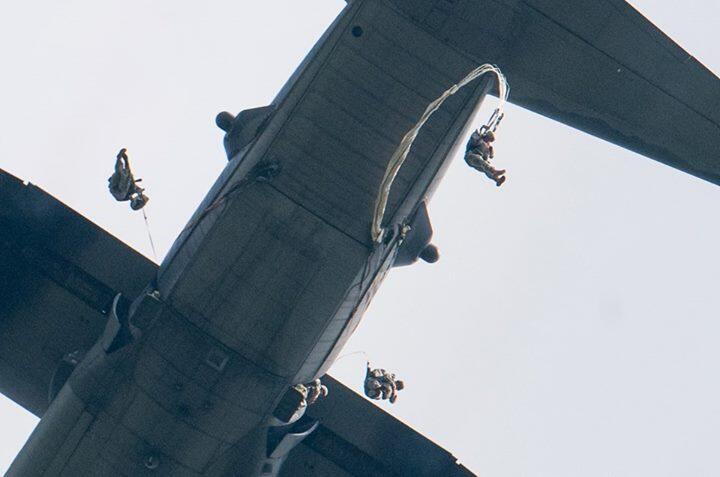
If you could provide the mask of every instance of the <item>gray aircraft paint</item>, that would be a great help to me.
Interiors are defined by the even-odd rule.
[[[715,198],[714,192],[698,181],[682,177],[670,171],[663,171],[650,164],[640,164],[642,162],[613,148],[601,148],[601,146],[595,146],[603,152],[587,153],[581,168],[579,165],[577,167],[567,162],[562,162],[562,154],[570,155],[576,160],[580,149],[566,150],[560,144],[571,144],[574,147],[582,143],[583,139],[575,137],[574,131],[564,135],[561,130],[555,137],[551,131],[560,131],[554,126],[544,126],[549,123],[540,121],[532,122],[535,131],[512,129],[507,122],[503,138],[506,144],[503,150],[508,159],[512,158],[516,162],[516,189],[508,189],[508,194],[502,196],[502,201],[489,194],[495,191],[485,191],[484,189],[474,192],[478,186],[477,176],[468,176],[465,170],[459,167],[454,175],[452,171],[449,180],[454,180],[457,185],[455,189],[462,190],[469,194],[472,191],[472,198],[465,197],[462,203],[467,205],[479,201],[485,206],[472,209],[473,217],[470,220],[474,225],[469,227],[466,220],[457,227],[463,235],[469,238],[456,249],[447,247],[442,250],[445,252],[445,257],[442,259],[451,261],[448,264],[456,264],[459,256],[462,256],[463,261],[478,264],[486,263],[489,269],[497,270],[501,268],[501,265],[513,269],[513,267],[527,272],[529,276],[537,276],[540,280],[548,285],[535,285],[539,287],[533,294],[523,293],[523,289],[510,292],[509,283],[511,280],[505,274],[488,272],[488,280],[471,273],[471,275],[466,275],[473,270],[466,267],[460,269],[465,271],[465,278],[476,277],[481,288],[487,290],[488,295],[497,296],[497,301],[507,303],[510,298],[514,297],[517,298],[518,294],[533,303],[539,303],[545,305],[539,309],[546,309],[547,304],[544,301],[536,302],[536,298],[542,294],[542,289],[552,296],[549,289],[543,287],[552,285],[562,290],[562,286],[558,284],[558,279],[554,278],[558,273],[565,273],[565,267],[570,265],[559,266],[566,263],[566,257],[569,252],[572,255],[572,251],[580,249],[575,248],[575,242],[567,242],[567,237],[582,239],[584,253],[587,253],[589,257],[592,251],[598,253],[604,251],[601,256],[608,260],[608,262],[619,265],[626,263],[628,259],[624,253],[627,250],[624,245],[611,245],[617,243],[617,244],[627,244],[636,242],[629,239],[628,236],[639,237],[642,230],[641,225],[649,230],[657,230],[667,237],[664,242],[657,238],[650,245],[650,250],[659,253],[662,250],[667,251],[673,251],[679,244],[686,245],[692,243],[694,246],[682,248],[682,253],[665,255],[665,263],[669,270],[677,270],[676,275],[685,276],[683,274],[692,271],[692,275],[687,275],[685,280],[679,280],[667,289],[660,286],[660,288],[687,298],[682,301],[689,299],[693,303],[689,318],[697,323],[702,323],[700,319],[702,317],[702,306],[703,288],[699,286],[704,282],[712,283],[712,275],[708,275],[709,280],[702,280],[704,271],[707,268],[698,261],[702,243],[712,243],[712,229],[702,228],[707,237],[693,237],[692,231],[696,230],[697,225],[703,216],[699,204],[705,199],[705,203]],[[113,223],[116,228],[119,223],[123,223],[125,211],[118,208],[114,218],[111,213],[106,216],[92,211],[100,208],[99,200],[98,203],[87,203],[86,194],[90,192],[83,190],[80,187],[68,187],[69,176],[56,174],[56,177],[61,178],[64,184],[57,184],[57,188],[67,187],[68,200],[74,203],[76,209],[88,211],[87,214],[96,214],[102,221],[107,221],[106,225],[110,228]],[[565,241],[553,240],[551,237],[553,236],[541,235],[535,240],[525,240],[523,231],[534,230],[532,227],[535,222],[531,215],[529,219],[530,225],[518,228],[517,222],[523,222],[519,218],[524,216],[523,214],[532,214],[537,217],[542,216],[542,221],[547,222],[547,215],[555,211],[562,220],[557,221],[566,223],[557,228],[565,232],[559,235],[565,237]],[[501,430],[504,429],[502,426],[495,427],[492,434],[488,434],[488,440],[478,446],[474,443],[460,443],[460,445],[468,445],[468,452],[465,453],[469,456],[476,456],[478,447],[482,448],[484,459],[489,461],[501,460],[505,457],[497,452],[499,444],[491,440],[504,438],[499,436],[512,436],[512,430],[508,435]],[[537,160],[536,147],[530,149],[517,148],[514,144],[511,144],[512,138],[523,138],[533,145],[547,139],[548,136],[554,139],[551,141],[557,148],[558,158],[548,157],[540,165],[531,165],[529,157],[527,160],[525,158],[532,155],[532,160]],[[626,195],[623,195],[623,190],[636,192],[641,185],[643,193],[648,195],[634,206],[639,208],[633,208],[624,213],[618,215],[618,223],[604,216],[603,211],[618,209],[607,209],[612,207],[619,207]],[[552,327],[556,322],[558,327],[562,326],[561,323],[566,323],[563,317],[587,316],[579,311],[572,312],[573,308],[561,308],[558,313],[558,321],[546,320],[543,322],[546,325],[538,328],[532,328],[528,334],[520,334],[528,337],[538,338],[532,333],[542,333],[540,336],[547,336],[554,328]],[[652,327],[659,327],[666,329],[674,329],[673,320],[667,310],[644,311],[643,314],[651,314],[656,319],[647,324]],[[482,308],[483,314],[488,317],[515,316],[525,318],[529,314],[522,311],[525,308],[497,309],[494,305],[489,305],[489,308]],[[463,363],[465,366],[472,366],[468,357],[463,354],[457,355],[452,349],[446,349],[443,347],[444,352],[447,354],[448,361],[442,361],[442,366],[436,374],[448,371],[449,362],[453,364],[453,367],[458,367],[458,363]],[[484,331],[489,335],[496,337],[499,335],[492,332],[487,333],[488,328],[491,330],[507,330],[509,337],[516,329],[508,330],[500,323],[491,320],[491,323],[485,323],[483,320],[479,320],[477,327],[472,327],[478,334]],[[499,241],[487,230],[477,227],[480,220],[475,217],[486,217],[491,223],[494,223],[496,229],[507,229],[507,235],[503,234],[506,238],[504,240]],[[528,373],[518,373],[517,379],[506,376],[499,382],[514,383],[527,389],[528,386],[532,392],[535,380],[528,379]],[[157,134],[151,134],[147,136],[147,151],[155,151],[155,157],[167,157],[170,150],[173,150],[165,144],[156,146],[157,149],[153,150],[149,145],[151,142],[157,141]],[[83,159],[79,153],[84,151],[82,140],[73,143],[62,149],[73,153],[68,153],[66,156],[74,156],[75,158],[70,160],[78,163]],[[677,226],[672,230],[653,228],[653,217],[662,218],[672,216]],[[592,217],[591,221],[588,221],[591,225],[593,222],[600,222],[588,228],[588,234],[568,235],[568,232],[572,230],[567,228],[573,224],[575,231],[582,222],[584,217]],[[668,440],[656,440],[652,437],[651,442],[659,442],[661,446],[673,441],[676,436],[679,439],[684,433],[694,437],[693,428],[677,427],[678,431],[667,437]],[[143,248],[144,232],[140,226],[121,228],[119,233],[128,234],[128,240],[132,240],[131,235],[137,229],[136,243],[140,244],[139,248]],[[635,417],[625,415],[621,412],[619,413],[633,430],[630,435],[637,435],[640,432],[636,427],[644,415],[637,407],[632,406],[640,415],[640,417]],[[493,361],[493,368],[490,363],[483,373],[488,373],[491,377],[503,370],[508,371],[514,369],[511,367],[508,369],[506,360]],[[613,280],[604,280],[602,283],[605,283],[602,293],[612,296],[620,292],[614,289],[622,282],[623,277],[615,277]],[[642,447],[634,449],[637,454],[634,459],[633,456],[627,456],[621,452],[618,455],[635,462],[642,460],[644,452],[649,452],[651,443],[638,443]],[[612,304],[614,299],[611,298],[608,305],[600,307],[610,316],[625,316],[626,324],[628,312],[626,307],[624,312],[617,312],[618,309],[623,310]],[[96,176],[103,178],[107,175],[105,163],[95,159],[92,163],[88,163],[88,174],[95,168],[98,172]],[[97,186],[95,179],[86,179],[83,189],[98,190],[97,198],[105,197],[103,188],[102,179]],[[562,381],[545,380],[545,386],[552,388],[549,395],[556,396],[567,383]],[[592,198],[587,190],[584,193],[570,193],[577,187],[583,186],[601,196],[602,194],[611,195],[601,203]],[[648,183],[656,184],[656,187],[663,183],[666,197],[661,199],[651,194],[652,191],[646,189],[644,185]],[[51,147],[52,143],[56,145],[62,142],[59,137],[54,143],[51,138],[42,138],[40,142],[47,141],[46,157],[57,157],[57,149]],[[554,410],[552,406],[548,406],[547,398],[539,401],[545,403],[545,407],[539,407],[540,410],[545,409],[547,414],[560,420],[568,414]],[[578,328],[571,328],[569,338],[571,342],[585,343],[584,334]],[[458,200],[451,200],[450,206],[445,202],[449,222],[443,227],[445,230],[450,229],[453,223],[451,220],[450,211],[458,210]],[[523,358],[527,345],[525,341],[519,341],[520,353],[514,362],[521,366],[527,366]],[[666,335],[662,334],[662,331],[651,333],[651,343],[648,346],[652,346],[652,343],[656,344],[664,343]],[[472,250],[475,242],[470,240],[471,237],[481,236],[485,241],[482,248],[479,252]],[[575,404],[579,407],[576,412],[587,412],[588,417],[594,415],[598,405],[586,408],[584,404]],[[129,129],[134,122],[136,128],[141,123],[139,116],[138,119],[132,117],[120,118],[120,121],[127,121],[124,124]],[[157,223],[163,223],[160,217],[170,217],[172,214],[164,213],[159,203],[154,216]],[[638,361],[638,351],[629,354],[629,360],[635,364],[633,369],[645,369]],[[647,386],[648,389],[657,389],[659,376],[651,374],[647,377],[650,381]],[[215,132],[210,133],[210,127],[207,128],[207,143],[218,144],[218,137]],[[647,216],[637,226],[628,226],[628,224],[636,225],[633,219],[640,209]],[[48,161],[41,164],[37,161],[19,166],[20,168],[48,167]],[[52,104],[51,101],[63,101],[62,95],[58,94],[41,98],[46,100],[44,104]],[[574,351],[580,362],[587,366],[588,363],[586,359],[583,362],[582,357],[585,356],[582,349],[573,347]],[[629,391],[630,396],[638,396],[643,394],[631,385],[625,387],[625,391]],[[519,397],[509,396],[508,404],[502,404],[501,409],[522,409],[522,406],[502,407],[513,402],[513,399],[520,399]],[[593,403],[594,397],[574,387],[574,393],[580,393],[581,396]],[[543,265],[544,272],[542,275],[533,275],[534,264]],[[372,356],[382,357],[387,351],[383,351],[386,348],[380,344]],[[492,206],[502,207],[505,215],[509,217],[500,217],[492,211]],[[600,431],[602,436],[608,435],[614,428],[611,423],[607,428],[600,426]],[[694,48],[686,44],[684,39],[677,37],[691,52],[699,51],[703,45],[699,45]],[[609,447],[611,453],[617,453],[617,447],[606,440],[598,439]],[[527,199],[533,198],[544,206],[536,208],[527,206],[527,203],[532,201]],[[601,341],[606,343],[609,341],[621,345],[611,338],[616,334],[602,335]],[[22,177],[39,177],[37,180],[44,175],[39,169],[36,174],[22,173]],[[208,148],[198,148],[197,158],[207,156]],[[692,460],[697,463],[692,465],[711,465],[710,463],[702,464],[702,459],[678,459],[677,462]],[[535,178],[536,183],[543,184],[539,187],[532,183],[523,181],[523,176]],[[488,257],[487,250],[498,250],[498,255],[504,255],[501,257]],[[416,357],[422,354],[420,350],[412,352],[409,349],[405,354],[411,357]],[[617,156],[612,168],[608,167],[608,155]],[[617,382],[603,372],[601,382]],[[180,224],[187,216],[177,218],[174,233],[182,226]],[[403,310],[407,310],[409,300],[396,298],[398,303],[403,303]],[[623,230],[622,237],[607,233],[608,230]],[[570,288],[578,297],[584,296],[583,289]],[[522,399],[520,401],[531,409],[536,402]],[[50,168],[62,168],[63,164],[60,161],[50,163]],[[684,288],[685,283],[693,283],[700,287],[690,290]],[[597,237],[592,237],[589,233],[591,231],[605,230],[605,235],[599,233]],[[672,391],[668,399],[679,400],[684,394],[673,394]],[[427,271],[428,274],[442,274],[442,269],[436,268]],[[666,419],[671,419],[669,424],[678,426],[679,422],[672,420],[672,416],[669,417],[667,413],[663,413]],[[653,255],[648,251],[639,256],[647,261]],[[510,190],[518,191],[518,202],[514,202]],[[530,349],[545,349],[534,340],[531,343],[534,343]],[[512,468],[512,465],[523,465],[509,460],[505,464],[506,468]],[[663,206],[662,212],[655,215],[652,212],[658,205]],[[558,431],[553,434],[560,443],[564,436]],[[199,130],[206,126],[199,121],[187,120],[194,124],[196,122]],[[525,435],[526,431],[529,435],[535,436],[534,430],[518,431],[519,434]],[[527,319],[521,319],[518,328],[527,329],[526,327],[520,325],[527,325]],[[181,179],[173,181],[177,193],[177,185],[185,186]],[[562,358],[556,361],[559,369],[565,369]],[[622,328],[626,332],[638,333],[638,328],[627,329],[627,327]],[[483,337],[475,338],[480,341],[479,352],[483,352]],[[374,347],[373,340],[368,340],[363,348]],[[460,368],[460,371],[450,371],[452,376],[456,372],[464,372],[466,375],[469,368]],[[108,115],[116,110],[115,104],[108,106]],[[461,299],[467,299],[467,295],[460,294],[455,302],[461,303]],[[388,327],[388,320],[374,320],[374,323],[381,321],[383,327]],[[165,166],[177,165],[177,162],[167,159]],[[432,364],[418,367],[424,370],[434,369]],[[666,371],[676,376],[674,367],[666,367]],[[685,363],[696,363],[698,361],[687,356]],[[553,449],[546,449],[548,455],[555,456],[557,453]],[[454,312],[463,317],[463,309],[454,308]],[[593,181],[584,180],[586,174],[593,174]],[[505,441],[507,445],[501,448],[513,448],[511,440]],[[98,125],[101,129],[116,121],[116,118],[103,125]],[[699,450],[683,449],[694,456],[693,452],[701,452],[702,448]],[[405,358],[403,355],[397,355],[394,359],[402,362]],[[376,331],[372,324],[368,324],[367,332]],[[587,455],[591,451],[585,451],[581,447],[579,455]],[[438,196],[436,208],[441,207],[441,195]],[[630,259],[630,263],[649,265],[651,262],[634,262]],[[584,272],[580,273],[579,278],[581,281],[588,276]],[[411,272],[398,273],[398,277],[406,277]],[[544,170],[554,171],[553,175],[543,175]],[[602,266],[598,273],[604,271],[609,274],[610,270]],[[531,422],[538,418],[523,414]],[[522,112],[516,110],[513,114],[523,118]],[[706,394],[712,397],[713,389],[706,389]],[[558,252],[558,247],[561,243],[564,248],[563,253]],[[682,330],[687,329],[687,323],[679,324]],[[188,177],[197,176],[197,169],[193,168],[194,174],[189,174]],[[698,55],[707,63],[709,56]],[[168,192],[167,196],[175,195],[182,202],[184,198]],[[156,188],[162,187],[160,179],[156,181]],[[524,195],[520,201],[520,188],[523,187]],[[425,278],[425,271],[414,271]],[[607,396],[609,392],[607,389],[598,394]],[[583,213],[580,216],[578,206],[583,205]],[[690,335],[681,339],[681,343],[686,343]],[[545,359],[552,360],[554,355],[545,355]],[[633,255],[637,261],[638,250],[633,251]],[[655,358],[662,362],[662,352]],[[649,282],[656,285],[663,285],[655,280]],[[191,197],[188,202],[197,201],[197,197]],[[507,416],[513,413],[492,413]],[[49,175],[46,180],[51,183],[54,181]],[[439,229],[438,218],[435,218],[435,225]],[[642,469],[643,462],[638,462],[636,465]],[[97,157],[102,155],[99,148],[96,152]],[[537,259],[538,256],[548,257],[540,261]],[[648,459],[643,465],[652,466]],[[466,399],[463,395],[458,398],[461,402]],[[563,459],[568,459],[567,453],[563,452]],[[205,121],[209,123],[211,118],[209,114]],[[683,207],[683,204],[692,204],[692,207]],[[578,183],[576,185],[570,184],[571,179]],[[575,202],[568,201],[568,197],[573,197]],[[419,378],[422,374],[418,374],[416,382],[422,381]],[[523,169],[527,168],[528,173],[524,176]],[[547,394],[539,393],[540,397],[547,397]],[[651,295],[639,294],[648,299]],[[497,356],[497,353],[489,353],[488,356]],[[623,371],[618,371],[620,377],[624,376]],[[533,191],[543,191],[533,196]],[[36,131],[36,123],[33,124],[32,130]],[[548,190],[559,189],[557,192],[549,192]],[[527,248],[527,252],[520,251],[523,247]],[[539,464],[553,465],[544,461]],[[166,111],[157,111],[158,116]],[[162,177],[158,168],[157,177]],[[570,375],[559,374],[569,379]],[[186,110],[182,115],[190,116]],[[439,311],[432,314],[432,316],[438,316]],[[431,361],[437,362],[441,359],[435,358]],[[699,427],[694,429],[706,429],[698,424]],[[513,204],[517,203],[519,207],[513,208]],[[595,315],[591,313],[588,318],[593,318]],[[425,349],[428,346],[423,344],[421,349]],[[183,144],[187,152],[188,144]],[[472,319],[470,316],[464,319],[470,321]],[[457,328],[451,328],[450,331],[457,331]],[[106,66],[109,71],[113,65]],[[550,341],[557,345],[558,342],[554,340]],[[534,135],[541,131],[543,135]],[[197,191],[202,191],[202,187],[198,187]],[[627,305],[631,311],[633,305]],[[606,399],[603,405],[609,405]],[[560,464],[555,468],[564,468]],[[398,316],[397,311],[391,315]],[[556,375],[559,371],[554,372],[551,376]],[[537,415],[544,414],[538,410]],[[612,253],[606,250],[609,246]],[[108,22],[108,30],[110,30],[109,26],[112,22]],[[209,165],[214,159],[207,161]],[[637,348],[642,348],[642,345],[638,344]],[[623,407],[615,408],[623,411]],[[594,471],[584,472],[586,475]],[[592,344],[591,342],[587,342],[588,347]],[[219,153],[213,156],[221,157]],[[638,327],[643,320],[638,321]],[[645,332],[649,331],[645,327],[643,330]],[[578,432],[583,433],[583,430],[578,429]],[[466,437],[466,440],[472,441],[472,439]],[[192,187],[185,187],[192,191]],[[709,405],[710,401],[703,401]],[[410,280],[410,278],[403,278],[404,280]],[[17,121],[18,115],[13,120]],[[381,305],[376,305],[377,310]],[[613,365],[613,360],[608,365]],[[696,394],[693,392],[688,397]],[[626,160],[620,158],[629,157]],[[168,171],[169,167],[163,167]],[[606,184],[612,184],[612,188]],[[620,363],[614,363],[620,367]],[[705,409],[713,409],[711,406]],[[495,422],[492,417],[490,421]],[[706,45],[713,42],[706,42]],[[202,192],[195,192],[196,195]],[[442,215],[435,212],[435,215]],[[668,300],[672,297],[665,297]],[[674,308],[679,311],[681,308]],[[167,233],[169,237],[172,233]],[[166,244],[168,239],[164,239]],[[457,332],[453,336],[457,337]],[[396,354],[399,350],[394,350]],[[87,12],[88,15],[93,12]],[[24,118],[22,114],[19,117]],[[152,129],[149,126],[146,129]],[[695,201],[692,198],[697,197]],[[591,301],[591,310],[593,306]],[[680,386],[686,388],[689,386]],[[40,92],[39,95],[45,94]],[[557,220],[557,216],[553,216]],[[709,362],[713,360],[705,360]],[[623,367],[627,367],[627,363]],[[567,401],[563,401],[566,405]],[[595,462],[595,466],[599,463]],[[709,468],[709,467],[701,467],[701,468]],[[163,232],[156,232],[156,233],[163,233]],[[384,292],[384,293],[391,293],[391,292]]]

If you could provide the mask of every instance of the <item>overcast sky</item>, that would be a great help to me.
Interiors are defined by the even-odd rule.
[[[442,256],[440,263],[393,270],[344,353],[365,350],[375,364],[394,371],[408,383],[396,406],[379,405],[455,454],[470,469],[485,476],[720,476],[720,363],[718,305],[720,227],[717,222],[720,188],[510,105],[498,140],[496,163],[508,170],[508,181],[500,190],[456,158],[429,210]],[[152,257],[141,215],[112,200],[106,187],[116,151],[125,145],[152,199],[147,209],[160,258],[164,254],[225,164],[221,132],[212,123],[216,112],[267,105],[342,6],[343,0],[98,2],[77,0],[15,2],[0,9],[0,167],[40,186],[138,250]],[[645,0],[632,3],[712,71],[720,72],[720,4],[714,0],[694,1]],[[35,418],[0,396],[0,472],[5,470],[35,425]],[[331,373],[359,391],[365,366],[360,354],[340,359]]]

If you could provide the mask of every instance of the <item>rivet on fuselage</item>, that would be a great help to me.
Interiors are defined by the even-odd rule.
[[[160,464],[160,460],[158,456],[154,455],[150,455],[145,459],[144,464],[144,465],[147,469],[152,470],[154,470],[158,468]]]

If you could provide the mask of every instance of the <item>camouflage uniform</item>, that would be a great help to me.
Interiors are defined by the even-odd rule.
[[[109,184],[108,185],[110,192],[117,201],[126,201],[130,199],[134,189],[135,181],[129,166],[128,158],[125,149],[121,149],[117,156],[114,173],[112,175],[108,180]]]
[[[312,384],[306,385],[307,393],[306,401],[308,406],[313,404],[321,397],[326,397],[328,394],[328,388],[322,384],[320,379],[316,379]]]
[[[381,399],[383,386],[382,385],[383,370],[377,369],[371,369],[368,364],[366,372],[366,376],[364,386],[365,395],[372,399]]]
[[[138,210],[144,207],[150,198],[143,194],[144,190],[135,183],[142,179],[135,180],[130,168],[126,151],[123,147],[117,155],[114,172],[108,180],[108,187],[114,198],[118,201],[131,201],[130,205],[133,210]]]
[[[379,400],[388,400],[393,404],[397,399],[397,393],[404,388],[404,383],[396,378],[394,374],[390,373],[383,369],[372,369],[368,363],[366,374],[364,389],[366,396],[372,399]]]
[[[477,129],[473,133],[467,143],[465,155],[465,160],[467,164],[483,173],[489,178],[495,181],[498,188],[505,180],[505,170],[497,170],[488,161],[494,157],[494,149],[491,143],[494,141],[494,134],[490,131],[481,134]]]

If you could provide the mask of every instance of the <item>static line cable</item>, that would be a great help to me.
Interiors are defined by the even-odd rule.
[[[382,241],[385,231],[382,225],[390,192],[392,185],[410,150],[420,130],[432,115],[449,97],[474,80],[488,73],[493,73],[497,77],[499,103],[488,122],[481,129],[495,132],[504,115],[503,110],[509,94],[509,87],[505,77],[497,66],[490,64],[483,64],[471,72],[459,82],[447,90],[433,102],[429,104],[419,120],[405,135],[397,148],[392,155],[381,183],[375,206],[371,232],[373,240],[378,244]]]
[[[158,262],[158,258],[155,247],[153,239],[151,232],[147,215],[145,210],[143,207],[142,211],[147,233],[153,254],[155,261]]]
[[[347,357],[355,355],[362,354],[367,362],[369,362],[369,360],[368,356],[366,352],[362,350],[361,350],[353,352],[347,353],[346,353],[337,358],[334,362],[335,363]]]
[[[229,188],[229,189],[221,194],[210,204],[184,227],[180,233],[180,235],[192,229],[197,225],[211,212],[215,209],[225,204],[228,199],[252,182],[266,182],[271,180],[280,173],[280,168],[278,164],[274,163],[262,163],[257,165],[251,170],[249,175],[240,180]]]

